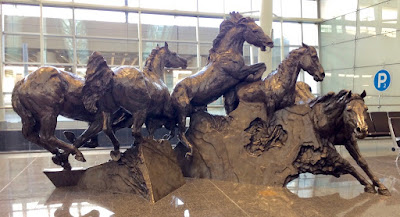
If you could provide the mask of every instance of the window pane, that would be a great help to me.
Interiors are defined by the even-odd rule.
[[[29,36],[9,35],[5,35],[5,62],[41,62],[40,55],[40,49],[39,36]]]
[[[251,61],[250,60],[250,45],[247,43],[245,43],[243,47],[243,57],[245,61],[246,66],[247,65],[250,65]]]
[[[40,28],[40,10],[39,6],[16,5],[2,4],[2,11],[4,15],[4,28],[6,32],[39,32]]]
[[[190,17],[186,17],[163,15],[144,14],[141,15],[142,27],[142,32],[143,38],[147,39],[168,40],[189,40],[196,41],[196,18]]]
[[[273,14],[275,14],[277,16],[282,16],[281,7],[281,0],[273,0],[273,12],[272,10]]]
[[[50,37],[46,36],[44,41],[45,43],[44,48],[45,58],[45,62],[46,64],[59,63],[73,63],[73,40],[72,38],[54,37]]]
[[[219,27],[223,20],[224,19],[205,18],[199,18],[199,40],[203,42],[211,42],[215,39],[219,32]]]
[[[274,46],[274,49],[273,47],[271,51],[272,53],[272,65],[271,69],[267,69],[267,72],[272,71],[274,71],[278,67],[281,62],[281,47],[278,46]]]
[[[282,17],[301,17],[300,4],[300,0],[281,0],[282,2]]]
[[[229,13],[233,11],[240,12],[247,12],[252,11],[252,8],[251,1],[235,0],[228,0],[230,1],[225,1],[225,13]]]
[[[303,42],[307,44],[307,45],[318,46],[318,26],[315,24],[302,24],[303,26]]]
[[[126,22],[125,15],[125,13],[123,12],[107,11],[95,10],[79,9],[75,9],[75,19],[78,20],[94,21],[113,22],[122,23]]]
[[[76,27],[76,34],[86,36],[95,36],[122,37],[127,37],[127,26],[126,22],[125,13],[121,12],[105,11],[93,10],[79,9],[75,9]]]
[[[73,27],[72,19],[73,15],[72,9],[68,8],[43,7],[42,11],[43,15],[43,27],[44,27],[43,31],[46,33],[55,34],[68,35],[72,35],[73,33],[72,29]]]
[[[131,7],[139,7],[139,0],[128,0],[128,6]]]
[[[295,23],[283,23],[283,29],[284,45],[301,45],[301,24]]]
[[[224,12],[223,1],[224,0],[199,0],[198,3],[198,11],[201,12],[209,12],[222,13]]]
[[[273,43],[274,41],[274,46],[280,46],[281,34],[281,23],[277,22],[273,22],[272,25],[272,29],[273,29],[272,33]]]
[[[212,44],[211,43],[209,44],[201,44],[200,47],[200,54],[201,60],[200,67],[204,67],[207,63],[209,54],[209,50],[212,48]]]
[[[171,10],[190,11],[196,11],[196,0],[171,0],[167,1],[163,0],[146,0],[144,1],[140,1],[140,7],[143,8],[160,9],[167,10]]]
[[[302,0],[302,17],[305,18],[318,18],[318,17],[317,0]]]
[[[128,38],[131,39],[137,39],[138,37],[138,29],[139,17],[138,13],[129,13],[128,16]]]
[[[86,66],[89,56],[95,51],[100,52],[106,59],[109,66],[132,65],[139,65],[138,60],[138,42],[134,42],[123,40],[117,40],[95,39],[77,39],[77,50],[78,64],[85,64]]]
[[[113,1],[107,0],[74,0],[74,2],[79,3],[94,4],[98,5],[102,5],[119,6],[124,6],[125,4],[125,0],[111,0]]]

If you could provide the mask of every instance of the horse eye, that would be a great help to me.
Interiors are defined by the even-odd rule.
[[[351,110],[352,112],[352,108],[351,107],[347,107],[346,110],[350,112]]]

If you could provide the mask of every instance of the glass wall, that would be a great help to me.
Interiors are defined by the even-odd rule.
[[[360,94],[365,89],[367,93],[366,102],[369,107],[369,111],[399,111],[400,107],[400,89],[396,87],[396,83],[400,81],[399,73],[400,67],[400,57],[397,52],[400,48],[399,31],[399,19],[400,1],[396,0],[382,1],[384,0],[345,0],[342,4],[332,0],[321,0],[321,16],[329,19],[321,24],[321,61],[326,70],[326,76],[325,80],[322,84],[322,93],[326,93],[330,91],[338,91],[342,89],[350,89]],[[391,85],[384,91],[379,91],[375,88],[374,81],[376,73],[381,70],[387,70],[391,78]]]
[[[146,59],[154,47],[168,42],[170,49],[176,52],[188,60],[188,68],[184,70],[178,69],[171,69],[165,70],[165,81],[170,90],[182,79],[198,71],[206,64],[209,50],[212,46],[212,42],[219,32],[219,25],[231,11],[237,11],[246,16],[251,16],[258,20],[262,0],[148,0],[144,1],[134,0],[120,0],[116,1],[100,0],[88,0],[38,1],[32,0],[29,5],[4,3],[0,4],[2,24],[1,39],[1,55],[0,110],[0,130],[21,130],[20,119],[11,109],[11,93],[15,83],[40,66],[49,65],[84,76],[88,58],[93,51],[100,51],[111,67],[123,65],[129,65],[142,68]],[[318,47],[318,25],[301,19],[317,19],[317,0],[273,0],[274,7],[273,38],[276,47],[272,49],[273,69],[284,59],[288,52],[301,46],[302,42]],[[258,62],[258,49],[246,43],[244,49],[244,57],[247,64]],[[218,100],[210,105],[211,111],[218,114],[224,114],[222,99]],[[307,75],[302,73],[299,79],[308,82],[312,87],[314,93],[318,94],[317,84]],[[63,128],[63,122],[71,121],[65,118],[60,118],[61,122],[58,128]],[[73,127],[86,128],[85,124],[75,123]],[[83,8],[78,3],[91,4],[90,7]],[[283,17],[295,18],[295,22],[285,19]],[[106,8],[113,5],[112,9]],[[72,126],[68,123],[66,127]]]

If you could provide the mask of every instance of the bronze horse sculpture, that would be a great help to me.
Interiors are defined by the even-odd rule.
[[[142,125],[145,123],[150,136],[153,136],[155,130],[163,125],[169,129],[173,129],[175,125],[173,118],[173,112],[170,100],[170,95],[167,87],[163,81],[163,77],[164,67],[179,68],[177,67],[187,68],[187,61],[175,53],[170,51],[166,42],[164,47],[156,47],[147,58],[143,72],[133,67],[123,66],[111,70],[104,59],[99,53],[95,52],[90,56],[87,68],[86,81],[82,90],[85,108],[89,111],[102,113],[103,128],[89,126],[88,133],[84,140],[96,135],[102,130],[111,138],[115,150],[110,153],[114,161],[120,159],[119,143],[114,134],[112,123],[112,114],[122,108],[131,114],[130,124],[132,129],[132,134],[136,144],[140,142],[142,138],[141,131]]]
[[[27,76],[16,84],[12,93],[12,105],[15,112],[21,117],[22,125],[22,133],[27,140],[44,148],[56,156],[53,157],[53,162],[70,170],[70,165],[65,159],[61,159],[61,154],[60,149],[73,154],[78,161],[85,161],[81,152],[74,146],[59,139],[54,135],[58,116],[59,115],[76,120],[85,121],[91,123],[95,121],[95,114],[85,109],[82,99],[82,91],[84,80],[74,74],[64,71],[59,70],[53,67],[41,67]]]
[[[297,78],[301,69],[308,72],[317,81],[322,81],[325,76],[324,70],[319,61],[315,47],[304,45],[301,48],[291,51],[286,59],[279,65],[277,70],[270,73],[265,79],[254,82],[241,84],[227,94],[225,98],[225,109],[227,114],[235,110],[240,102],[261,102],[266,105],[267,115],[272,115],[274,111],[293,105],[295,102],[295,94]]]
[[[366,160],[362,156],[358,146],[357,139],[364,139],[367,135],[368,127],[365,120],[367,109],[363,99],[366,95],[365,90],[361,95],[352,93],[351,91],[343,90],[338,93],[339,94],[329,93],[324,96],[313,99],[309,104],[312,109],[310,113],[310,116],[314,124],[314,129],[325,143],[329,143],[335,145],[344,145],[352,157],[372,181],[373,185],[372,185],[361,175],[360,175],[350,163],[343,159],[339,159],[335,164],[338,169],[343,166],[342,171],[352,175],[365,187],[364,191],[371,193],[376,193],[374,186],[378,187],[378,193],[384,195],[391,195],[388,190],[372,172],[368,165]]]
[[[220,26],[220,32],[213,42],[213,46],[210,50],[207,64],[203,69],[179,82],[174,89],[171,95],[172,104],[175,111],[180,141],[186,145],[189,149],[188,155],[192,155],[192,145],[185,136],[186,126],[186,117],[191,115],[197,108],[203,108],[213,101],[220,97],[237,84],[245,80],[253,81],[260,79],[266,68],[265,63],[260,63],[248,66],[244,64],[243,51],[243,45],[245,41],[255,46],[260,47],[263,52],[268,47],[273,48],[273,42],[251,18],[241,16],[239,13],[231,12],[229,18],[223,21]]]

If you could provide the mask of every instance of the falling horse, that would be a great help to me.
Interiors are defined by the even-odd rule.
[[[21,117],[22,125],[22,132],[25,138],[31,142],[36,144],[44,148],[56,156],[53,157],[53,162],[67,169],[71,169],[67,159],[61,160],[60,148],[66,152],[74,154],[76,159],[80,161],[85,161],[84,157],[76,147],[60,140],[54,135],[57,121],[58,114],[76,120],[85,121],[91,123],[95,121],[95,114],[86,110],[83,103],[81,94],[84,82],[83,79],[71,73],[59,70],[53,67],[41,67],[27,76],[16,84],[12,93],[12,105],[15,112]]]
[[[334,160],[335,170],[330,172],[334,175],[346,174],[347,173],[353,175],[361,184],[365,186],[365,191],[371,193],[375,193],[374,185],[378,188],[378,193],[384,195],[391,195],[388,190],[371,171],[365,159],[362,157],[358,146],[357,139],[361,139],[367,136],[368,127],[365,120],[367,108],[363,99],[366,95],[365,90],[361,95],[357,94],[352,94],[351,91],[342,90],[338,94],[330,93],[324,96],[312,100],[309,104],[312,109],[310,114],[311,119],[314,124],[315,132],[320,135],[321,139],[328,143],[335,145],[344,145],[352,157],[368,176],[372,180],[373,186],[362,176],[358,173],[352,165],[341,157]]]
[[[312,75],[316,81],[322,81],[325,75],[324,70],[319,61],[316,51],[314,47],[303,44],[301,48],[291,51],[288,56],[279,66],[277,70],[269,74],[265,79],[250,83],[244,83],[237,86],[236,89],[232,89],[225,97],[225,107],[227,115],[234,110],[235,110],[240,102],[261,102],[266,105],[267,115],[268,116],[272,115],[274,111],[293,105],[295,102],[295,91],[297,78],[300,71],[302,69]]]
[[[260,48],[263,52],[268,47],[273,47],[273,42],[254,21],[253,19],[243,17],[238,13],[234,12],[230,14],[230,18],[223,21],[220,26],[220,32],[214,42],[208,58],[208,64],[200,71],[184,79],[176,85],[171,95],[171,99],[174,110],[175,109],[180,141],[186,145],[190,150],[186,155],[192,155],[192,145],[185,136],[186,126],[186,117],[191,115],[198,107],[204,107],[224,94],[230,89],[242,81],[246,80],[253,81],[261,78],[262,74],[266,68],[264,63],[260,63],[248,66],[244,64],[243,51],[243,45],[245,41]]]
[[[124,66],[111,70],[108,66],[104,59],[99,53],[95,52],[90,56],[87,68],[86,81],[82,91],[85,107],[88,111],[95,112],[101,112],[104,120],[103,128],[89,126],[87,136],[82,140],[86,140],[91,137],[97,135],[102,129],[109,136],[114,146],[114,150],[110,153],[114,161],[120,159],[119,143],[114,134],[112,127],[112,119],[111,114],[122,108],[129,112],[132,116],[131,122],[133,135],[136,143],[140,142],[142,138],[141,131],[142,126],[145,122],[150,135],[152,136],[157,128],[165,124],[170,129],[175,126],[169,91],[163,80],[164,67],[179,68],[177,67],[187,68],[187,61],[175,53],[170,51],[166,42],[164,47],[158,47],[153,50],[147,59],[143,72],[133,67]]]

